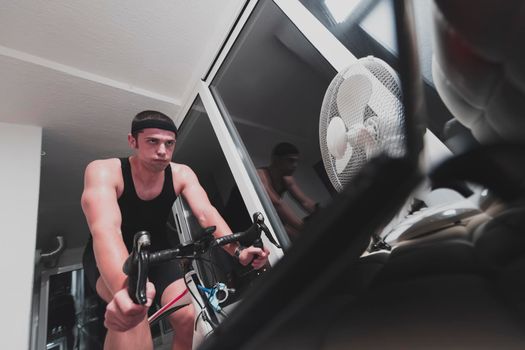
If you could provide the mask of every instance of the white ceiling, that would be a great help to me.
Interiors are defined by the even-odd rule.
[[[52,243],[50,238],[58,234],[65,235],[71,248],[83,245],[88,234],[79,204],[85,165],[93,159],[127,155],[126,137],[132,117],[143,109],[157,109],[181,120],[178,112],[193,92],[196,83],[206,71],[245,1],[241,0],[164,0],[146,1],[130,0],[92,1],[70,0],[0,0],[0,122],[43,126],[43,151],[47,153],[42,159],[41,186],[37,247],[46,248]]]
[[[0,45],[17,50],[100,76],[171,97],[182,97],[199,67],[209,63],[208,47],[213,46],[221,39],[234,18],[242,0],[184,0],[158,0],[154,1],[132,0],[93,1],[77,0],[22,0],[12,1],[2,0],[0,7]]]

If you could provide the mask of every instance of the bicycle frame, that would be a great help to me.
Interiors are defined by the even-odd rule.
[[[198,286],[203,286],[196,271],[187,263],[189,267],[185,267],[186,272],[184,278],[186,288],[168,303],[153,314],[148,319],[150,326],[164,317],[190,304],[194,306],[195,314],[193,344],[192,348],[195,349],[201,344],[205,337],[211,333],[215,329],[219,322],[217,312],[209,303],[208,298]]]
[[[227,299],[229,289],[223,284],[217,284],[213,289],[208,289],[203,286],[197,273],[191,265],[190,261],[197,259],[205,251],[214,246],[223,246],[237,241],[242,246],[253,246],[263,248],[261,234],[264,232],[271,243],[280,248],[279,244],[275,240],[266,226],[262,214],[257,212],[253,214],[253,224],[245,231],[215,238],[212,235],[215,230],[214,226],[205,228],[194,242],[186,245],[151,253],[149,252],[150,240],[148,231],[140,231],[135,234],[133,249],[123,266],[123,271],[128,277],[128,292],[131,298],[135,303],[144,305],[147,301],[146,294],[146,285],[149,263],[153,264],[174,259],[183,259],[183,266],[185,274],[184,278],[186,289],[154,314],[148,320],[151,325],[162,318],[191,303],[194,307],[196,314],[194,328],[193,349],[197,348],[202,342],[219,324],[219,316],[222,310],[218,304]],[[226,292],[219,301],[218,291]]]

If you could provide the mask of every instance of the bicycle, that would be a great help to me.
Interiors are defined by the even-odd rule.
[[[261,234],[264,232],[270,242],[280,248],[265,224],[263,215],[258,212],[253,214],[253,223],[247,230],[218,238],[214,238],[213,234],[215,230],[215,226],[204,228],[193,242],[170,249],[149,253],[149,247],[151,243],[149,233],[145,231],[137,232],[134,237],[133,249],[123,266],[124,273],[128,275],[128,292],[132,300],[137,304],[145,305],[146,301],[146,283],[149,266],[175,259],[183,259],[184,278],[186,289],[148,318],[150,327],[169,315],[188,305],[193,304],[196,314],[194,327],[193,348],[197,348],[202,341],[217,328],[220,322],[220,316],[226,316],[221,307],[231,293],[236,291],[229,288],[223,283],[218,282],[213,287],[205,287],[191,263],[194,260],[203,259],[203,255],[212,248],[235,242],[239,242],[243,246],[253,246],[263,248]]]

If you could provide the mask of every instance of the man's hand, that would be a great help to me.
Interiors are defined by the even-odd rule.
[[[151,282],[147,282],[146,287],[147,303],[144,305],[135,304],[129,296],[127,288],[122,289],[116,293],[110,303],[108,304],[106,309],[104,326],[109,329],[120,332],[124,332],[136,326],[145,319],[148,310],[152,303],[155,293],[155,287]]]
[[[262,268],[266,264],[268,260],[268,255],[271,253],[264,247],[263,249],[252,246],[242,249],[239,255],[239,262],[244,266],[251,264],[254,269],[258,269]]]

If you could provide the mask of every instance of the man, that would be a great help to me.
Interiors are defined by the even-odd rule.
[[[89,282],[103,300],[108,303],[104,323],[108,330],[104,345],[105,349],[152,349],[153,345],[147,319],[147,311],[156,295],[162,306],[185,289],[180,269],[173,263],[152,268],[148,276],[147,293],[148,302],[144,306],[134,304],[127,293],[127,279],[121,269],[132,248],[133,234],[144,229],[150,232],[152,242],[151,251],[166,248],[168,241],[165,231],[166,222],[176,196],[183,195],[202,227],[216,226],[215,237],[231,234],[231,230],[211,203],[193,171],[187,166],[170,162],[175,148],[177,130],[172,120],[164,114],[154,111],[145,111],[135,115],[127,142],[135,152],[131,158],[95,160],[86,167],[84,190],[81,203],[92,235],[84,254],[84,266]],[[170,316],[170,322],[175,331],[172,349],[192,349],[194,310],[190,304]],[[236,243],[223,247],[229,253],[236,256],[242,265],[251,264],[257,270],[266,264],[269,251],[251,246],[242,250]]]
[[[303,220],[297,216],[287,203],[282,198],[287,191],[295,201],[307,212],[311,214],[316,210],[317,204],[302,192],[292,175],[297,168],[299,157],[299,151],[292,143],[283,142],[278,144],[273,148],[271,156],[271,162],[269,166],[258,169],[258,174],[278,214],[279,215],[288,234],[291,239],[296,239],[303,225]]]

